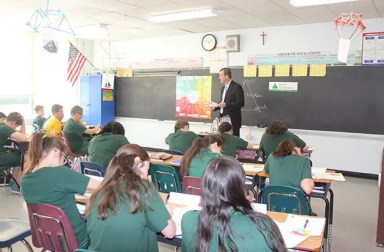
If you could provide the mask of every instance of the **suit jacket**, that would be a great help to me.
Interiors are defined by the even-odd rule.
[[[223,114],[221,115],[228,115],[231,119],[232,124],[233,128],[240,128],[242,124],[241,109],[244,105],[244,92],[242,86],[232,80],[229,86],[224,99],[224,104],[225,102],[226,106],[223,110]],[[221,98],[224,90],[224,86],[222,86],[221,90],[221,94],[220,98]],[[217,107],[213,110],[216,111],[221,109]]]

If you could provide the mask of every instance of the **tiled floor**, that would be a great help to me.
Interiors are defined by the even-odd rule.
[[[375,242],[376,238],[377,218],[379,189],[375,180],[360,179],[347,177],[347,182],[335,182],[331,185],[335,194],[334,221],[332,236],[332,243],[331,247],[332,251],[341,252],[347,251],[384,252],[384,248],[377,248]],[[0,191],[0,218],[18,218],[27,219],[27,212],[22,197],[6,191],[1,186]],[[313,210],[319,215],[324,215],[324,203],[320,200],[316,199],[311,201]],[[14,246],[14,252],[22,252],[26,251],[25,246],[19,243]],[[160,251],[175,251],[174,247],[160,244]],[[36,249],[35,251],[41,251]]]

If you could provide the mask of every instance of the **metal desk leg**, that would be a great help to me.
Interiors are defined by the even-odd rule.
[[[329,225],[328,236],[329,252],[331,249],[332,233],[333,217],[333,210],[334,198],[334,194],[331,188],[329,188],[330,198],[330,210]]]

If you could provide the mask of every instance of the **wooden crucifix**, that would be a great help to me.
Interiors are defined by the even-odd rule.
[[[262,37],[262,44],[264,47],[265,43],[265,38],[267,35],[268,34],[264,33],[264,30],[260,36]]]

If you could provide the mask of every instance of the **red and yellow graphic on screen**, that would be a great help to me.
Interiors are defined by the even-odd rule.
[[[211,119],[211,112],[210,108],[204,106],[211,101],[212,76],[178,76],[176,82],[176,117],[196,118],[203,119]]]

